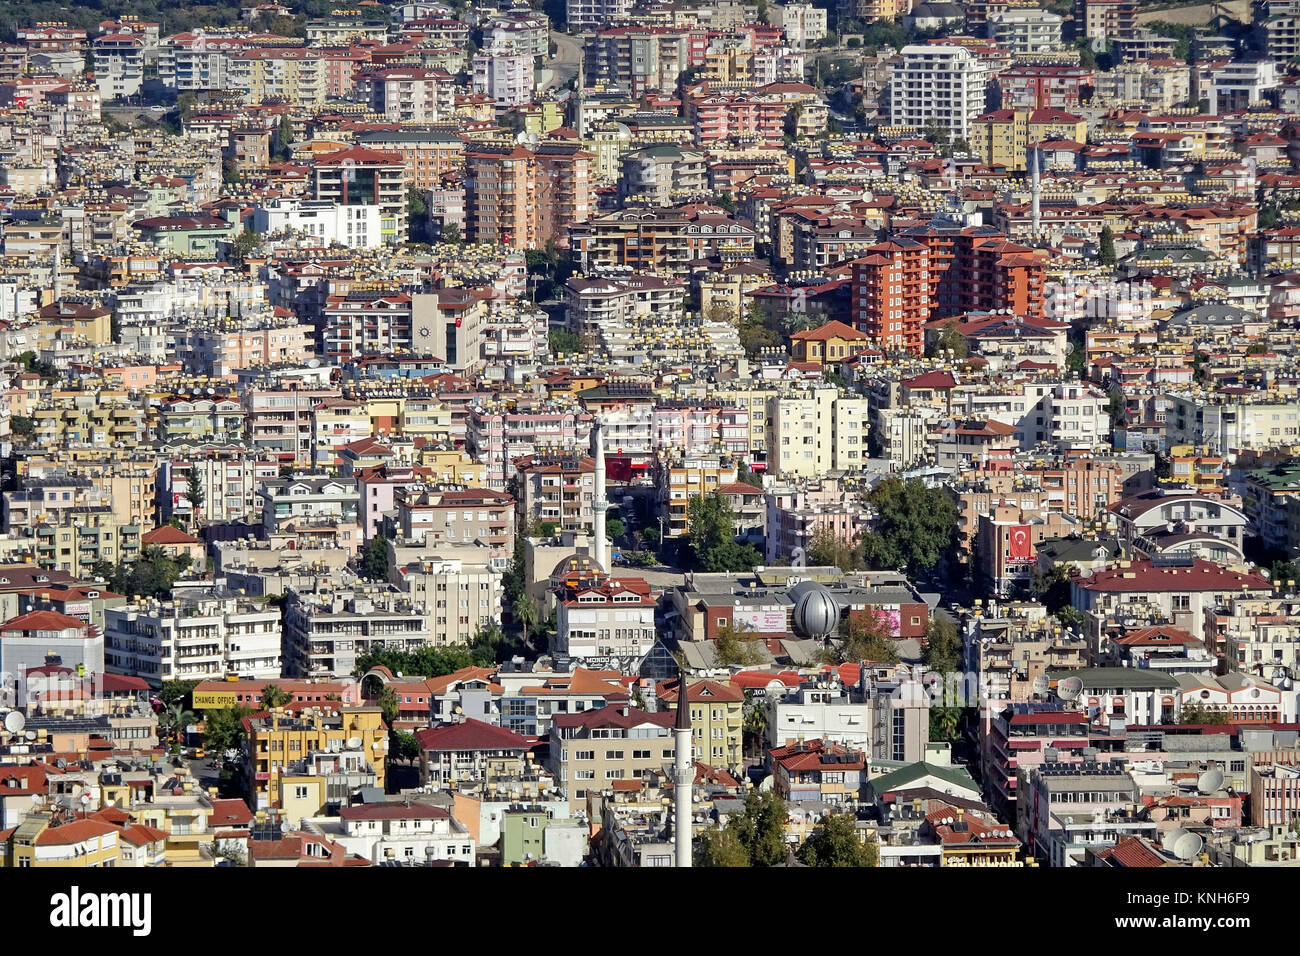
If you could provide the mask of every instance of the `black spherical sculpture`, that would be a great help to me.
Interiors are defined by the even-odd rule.
[[[834,633],[838,625],[841,609],[834,595],[823,585],[810,581],[804,581],[790,589],[789,594],[793,602],[792,624],[795,632],[807,638],[822,641]]]

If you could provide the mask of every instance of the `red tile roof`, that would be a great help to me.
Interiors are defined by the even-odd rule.
[[[417,731],[415,735],[423,751],[470,750],[516,750],[521,752],[529,749],[530,744],[524,737],[510,730],[467,717],[463,722]]]

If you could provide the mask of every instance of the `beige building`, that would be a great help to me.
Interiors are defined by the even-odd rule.
[[[648,713],[625,703],[607,705],[599,710],[557,715],[553,718],[550,736],[550,760],[555,779],[567,796],[571,810],[586,809],[588,791],[602,792],[630,785],[640,786],[640,777],[657,772],[674,759],[673,729],[674,719],[670,712]]]

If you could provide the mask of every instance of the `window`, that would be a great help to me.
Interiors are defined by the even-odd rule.
[[[633,750],[633,759],[638,760],[649,760],[652,756],[652,751],[648,749]]]
[[[605,753],[605,760],[624,760],[624,750],[607,750]]]
[[[624,779],[625,775],[625,771],[622,769],[611,769],[606,771],[605,776],[608,780]]]
[[[593,750],[586,750],[584,751],[576,751],[574,759],[581,761],[589,761],[595,759]]]

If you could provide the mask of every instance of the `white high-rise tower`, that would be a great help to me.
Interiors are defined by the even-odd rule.
[[[594,541],[591,546],[590,553],[602,571],[610,571],[608,560],[608,547],[606,539],[606,513],[608,506],[606,500],[606,469],[601,417],[597,417],[593,423],[591,449],[594,460],[593,529]]]
[[[690,867],[692,863],[693,826],[692,821],[692,792],[695,776],[690,712],[686,681],[684,674],[679,677],[676,720],[674,730],[674,811],[673,828],[675,847],[675,866],[680,867]]]

